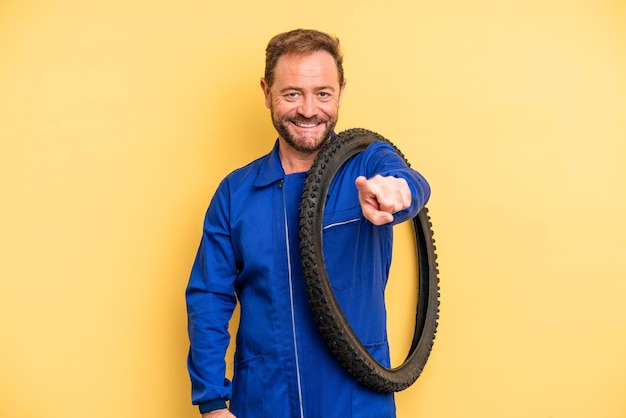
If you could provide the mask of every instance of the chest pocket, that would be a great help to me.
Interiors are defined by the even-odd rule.
[[[353,288],[360,280],[359,255],[363,253],[360,244],[360,235],[363,219],[362,212],[359,205],[345,210],[335,211],[325,214],[323,233],[324,259],[331,284],[335,290],[343,290]]]

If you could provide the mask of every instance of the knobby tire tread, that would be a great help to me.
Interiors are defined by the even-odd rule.
[[[322,240],[323,219],[326,196],[335,174],[346,161],[376,140],[389,143],[410,167],[409,162],[395,145],[381,135],[365,129],[356,128],[341,132],[322,148],[307,176],[300,206],[300,233],[302,261],[310,304],[315,314],[318,326],[332,353],[353,377],[362,384],[374,391],[387,393],[401,391],[412,385],[422,372],[433,346],[439,317],[439,282],[432,228],[427,208],[423,208],[413,219],[418,269],[418,297],[414,336],[408,355],[402,365],[390,369],[377,362],[363,345],[345,317],[336,299],[325,267]]]

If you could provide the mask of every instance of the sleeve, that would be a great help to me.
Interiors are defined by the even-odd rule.
[[[226,377],[226,367],[225,356],[230,340],[228,324],[236,305],[235,280],[237,272],[234,253],[230,237],[230,224],[228,183],[224,180],[220,185],[212,200],[205,216],[202,239],[191,272],[185,295],[186,297],[190,346],[187,365],[192,385],[192,402],[200,407],[203,412],[225,406],[225,401],[231,397],[231,383]]]
[[[403,222],[416,216],[421,209],[425,206],[429,199],[431,191],[429,184],[423,176],[418,172],[410,167],[406,162],[394,149],[391,145],[383,142],[375,141],[366,149],[366,167],[367,177],[370,178],[378,174],[385,176],[392,176],[405,179],[408,184],[412,194],[412,203],[410,207],[395,214],[393,224],[398,224]]]

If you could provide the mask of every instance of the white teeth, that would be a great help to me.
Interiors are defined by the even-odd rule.
[[[296,124],[298,127],[307,128],[312,128],[318,125],[319,124],[300,124],[296,123]]]

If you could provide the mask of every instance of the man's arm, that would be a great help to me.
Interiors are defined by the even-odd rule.
[[[228,182],[223,181],[212,200],[205,218],[202,240],[192,269],[186,293],[190,350],[188,360],[188,368],[192,384],[192,402],[199,406],[201,413],[224,409],[231,394],[231,383],[226,377],[226,367],[225,356],[230,340],[228,326],[237,302],[234,287],[234,282],[236,275],[235,257],[230,235],[229,192]]]
[[[392,223],[400,223],[413,217],[423,208],[430,196],[430,186],[422,175],[410,167],[391,145],[383,142],[375,141],[364,152],[363,169],[355,181],[359,201],[364,217],[375,225],[382,225]]]

